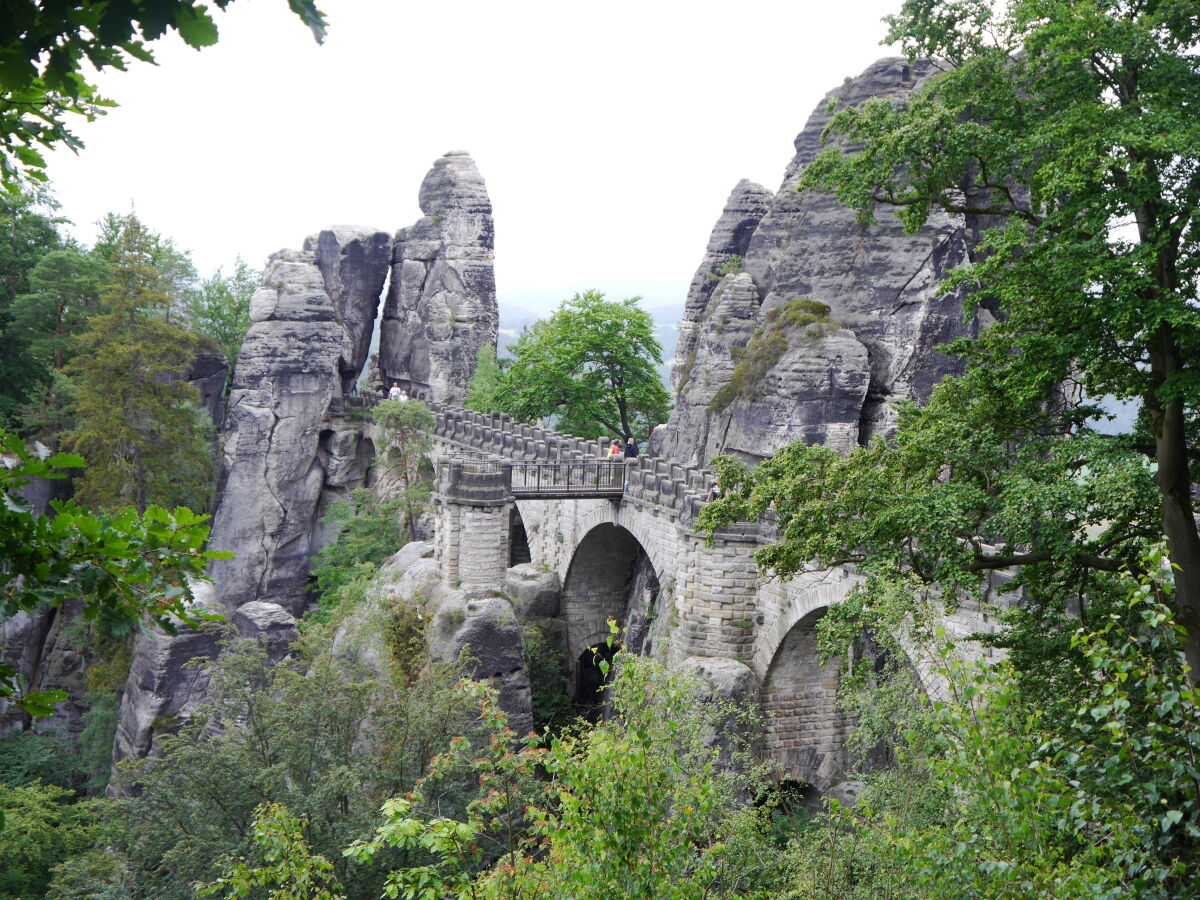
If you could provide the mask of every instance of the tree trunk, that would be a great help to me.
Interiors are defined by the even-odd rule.
[[[1147,397],[1156,444],[1157,480],[1161,496],[1162,526],[1171,563],[1176,567],[1174,596],[1180,623],[1186,630],[1185,650],[1191,669],[1190,678],[1194,683],[1200,675],[1200,540],[1195,517],[1185,431],[1185,411],[1183,401],[1177,398],[1163,404],[1156,390],[1181,367],[1178,348],[1172,328],[1165,324],[1160,326],[1155,349],[1151,354],[1152,390]]]

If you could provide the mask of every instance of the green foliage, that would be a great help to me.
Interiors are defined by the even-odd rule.
[[[40,478],[61,478],[63,469],[81,467],[84,460],[67,454],[51,455],[41,447],[37,455],[29,453],[21,441],[0,431],[0,446],[6,461],[0,472],[3,503],[0,507],[0,620],[21,610],[32,612],[42,604],[58,605],[83,597],[83,617],[107,635],[129,634],[143,616],[173,633],[176,620],[194,624],[203,618],[187,608],[192,596],[188,580],[203,579],[208,560],[229,556],[223,552],[203,550],[209,529],[206,518],[181,507],[171,512],[151,505],[141,517],[130,508],[114,515],[93,515],[71,502],[53,502],[54,517],[35,516],[18,490]],[[0,663],[0,696],[11,698],[32,716],[52,714],[53,704],[66,698],[60,691],[22,695],[13,666]]]
[[[95,694],[89,695],[90,706],[83,715],[83,728],[78,738],[79,765],[87,779],[85,789],[88,794],[95,796],[102,795],[110,780],[113,760],[113,749],[119,721],[119,711],[118,696],[114,693]]]
[[[1024,409],[1031,403],[1055,404],[1059,383],[1074,380],[1090,396],[1140,400],[1150,420],[1148,452],[1156,462],[1160,512],[1155,530],[1164,535],[1178,574],[1175,598],[1189,633],[1189,662],[1200,670],[1200,541],[1193,506],[1192,450],[1188,442],[1200,401],[1200,309],[1197,305],[1200,241],[1195,212],[1200,206],[1200,121],[1189,112],[1200,103],[1200,27],[1192,0],[1133,3],[1122,0],[1016,0],[1002,5],[976,0],[907,0],[890,22],[889,41],[898,41],[907,53],[950,62],[903,105],[882,99],[836,110],[826,132],[842,139],[805,168],[800,189],[827,189],[871,220],[880,208],[892,208],[910,232],[924,224],[935,209],[980,216],[990,226],[968,264],[953,273],[943,288],[971,286],[1003,315],[975,341],[957,344],[975,369],[1009,385],[1006,395]]]
[[[45,896],[46,900],[132,900],[127,884],[129,873],[117,853],[104,849],[94,849],[70,857],[55,865],[51,871],[52,878]]]
[[[745,346],[733,348],[733,357],[737,364],[729,381],[715,395],[708,408],[719,414],[735,401],[752,399],[761,381],[776,364],[789,347],[793,332],[803,329],[804,337],[814,337],[823,334],[821,328],[831,325],[828,319],[829,307],[819,302],[801,298],[767,312],[763,325],[756,329]]]
[[[75,379],[78,392],[77,423],[67,442],[71,449],[88,457],[93,462],[75,492],[84,504],[115,509],[131,506],[142,512],[149,504],[188,505],[202,511],[208,507],[212,466],[208,436],[211,425],[196,407],[196,391],[182,380],[198,347],[197,337],[168,320],[177,292],[171,287],[171,270],[157,267],[164,247],[132,214],[121,219],[113,241],[111,279],[103,288],[104,313],[92,317],[79,341],[79,354],[66,371]]]
[[[42,896],[50,880],[50,870],[57,863],[89,846],[96,830],[95,808],[89,803],[70,804],[72,792],[55,786],[35,782],[21,787],[0,786],[0,864],[0,900],[29,900]]]
[[[104,260],[73,246],[51,251],[40,258],[28,275],[28,292],[15,298],[12,306],[13,328],[26,332],[29,342],[29,350],[43,367],[62,370],[73,347],[73,338],[82,332],[89,316],[97,310],[102,285],[108,277],[108,268]]]
[[[708,279],[713,282],[721,280],[725,276],[731,274],[736,274],[740,272],[744,261],[740,255],[732,254],[718,267],[716,271],[708,275]]]
[[[0,179],[10,192],[17,192],[22,178],[45,182],[45,160],[39,149],[62,145],[77,151],[84,144],[67,126],[69,116],[78,115],[90,122],[116,104],[102,97],[84,74],[90,69],[125,69],[130,58],[153,63],[154,57],[148,44],[174,29],[188,45],[198,49],[217,42],[217,27],[206,6],[193,0],[134,0],[120,4],[87,0],[65,6],[43,0],[12,0],[0,25]],[[288,0],[290,7],[312,31],[319,43],[324,37],[324,17],[311,0]],[[223,10],[232,0],[215,0],[215,6]]]
[[[265,863],[257,866],[233,858],[226,863],[226,873],[210,885],[197,885],[197,897],[214,897],[241,898],[259,895],[255,888],[270,888],[268,900],[344,900],[345,894],[333,871],[334,865],[318,854],[313,854],[303,837],[302,821],[289,814],[285,807],[275,803],[265,803],[256,809],[252,831],[254,842]]]
[[[1200,839],[1200,703],[1187,677],[1180,630],[1175,626],[1152,577],[1138,582],[1124,608],[1101,619],[1093,629],[1077,628],[1073,640],[1084,662],[1079,673],[1084,688],[1065,717],[1048,717],[1029,699],[1011,664],[966,663],[942,633],[928,636],[936,661],[934,683],[942,686],[931,703],[912,690],[911,674],[892,687],[911,698],[896,730],[898,768],[868,778],[868,787],[853,810],[838,809],[792,847],[793,897],[1149,898],[1185,898],[1199,895],[1193,868]]]
[[[387,637],[376,630],[377,624],[367,621],[341,635],[335,653],[331,626],[307,628],[292,657],[272,665],[261,645],[243,641],[228,642],[212,669],[208,702],[174,734],[160,734],[155,740],[162,757],[123,761],[119,781],[126,790],[137,785],[137,794],[118,800],[112,809],[113,845],[129,874],[131,896],[139,900],[190,900],[192,883],[215,881],[222,873],[223,860],[240,860],[252,868],[271,864],[256,841],[254,822],[261,803],[278,804],[302,824],[307,851],[334,861],[336,877],[353,900],[377,898],[391,856],[385,853],[378,867],[352,866],[339,855],[344,846],[371,829],[380,803],[387,797],[408,791],[455,734],[474,734],[472,702],[454,689],[462,673],[456,665],[428,664],[414,680],[370,669],[360,660],[378,655],[347,650],[363,640],[378,648]],[[447,783],[445,790],[470,794],[477,786]]]
[[[199,289],[189,297],[189,311],[192,328],[215,340],[220,346],[229,364],[229,382],[231,382],[243,339],[250,324],[249,312],[251,299],[260,282],[261,272],[250,267],[238,256],[232,273],[226,277],[219,269],[209,278],[202,281]]]
[[[29,275],[43,255],[62,248],[63,241],[57,230],[61,220],[53,216],[56,205],[45,190],[29,190],[17,195],[0,192],[0,427],[14,429],[17,424],[17,411],[49,376],[32,345],[31,336],[14,322],[13,306],[17,298],[30,292]]]
[[[36,734],[31,731],[14,731],[0,737],[0,784],[16,787],[27,786],[37,781],[63,788],[70,788],[79,782],[79,758],[73,753],[68,738],[58,734]]]
[[[372,411],[373,418],[382,429],[384,445],[379,488],[388,499],[397,501],[404,507],[410,540],[419,538],[416,519],[432,491],[432,481],[427,469],[430,452],[433,446],[433,432],[436,425],[436,418],[430,409],[419,400],[398,401],[388,399],[378,403]]]
[[[339,525],[339,530],[335,540],[321,548],[315,558],[313,571],[317,579],[317,588],[322,609],[328,612],[356,595],[356,589],[364,587],[363,580],[369,581],[381,563],[407,543],[400,523],[405,504],[402,497],[384,503],[373,489],[353,489],[349,500],[337,501],[331,506],[323,522]]]
[[[979,595],[992,571],[1019,565],[1019,575],[1009,586],[1026,586],[1034,608],[1058,608],[1085,589],[1093,599],[1103,597],[1114,572],[1139,564],[1156,529],[1157,499],[1153,477],[1142,456],[1121,440],[1104,437],[1028,401],[1023,408],[981,371],[940,384],[926,408],[903,407],[893,442],[876,441],[842,456],[828,448],[792,444],[751,472],[729,458],[716,460],[723,496],[701,513],[701,526],[710,529],[737,519],[753,520],[773,508],[778,516],[778,540],[755,554],[762,568],[785,576],[799,572],[810,559],[829,565],[854,562],[870,575],[868,597],[881,596],[899,584],[905,597],[910,578],[925,587],[937,585],[951,598],[958,589]],[[1077,419],[1087,412],[1066,410]]]
[[[741,830],[757,827],[753,816],[740,808],[739,797],[756,784],[755,777],[721,766],[711,734],[737,734],[734,711],[711,699],[705,700],[703,687],[692,677],[669,673],[651,660],[617,654],[617,672],[608,697],[614,716],[590,730],[553,740],[545,764],[552,777],[553,808],[544,806],[533,813],[532,841],[545,843],[544,853],[512,857],[513,872],[500,865],[488,874],[492,889],[498,896],[533,896],[684,898],[745,896],[746,884],[764,863],[763,858],[728,856],[726,841]]]
[[[524,628],[521,634],[521,642],[529,674],[532,712],[535,727],[539,730],[549,729],[556,730],[567,724],[574,711],[574,705],[568,689],[566,661],[563,652],[548,640],[544,627],[534,624]]]
[[[474,372],[468,385],[468,391],[465,403],[466,408],[485,413],[501,410],[504,404],[503,371],[501,364],[497,359],[495,347],[486,343],[480,347]]]
[[[638,297],[619,302],[606,301],[600,292],[587,291],[563,302],[553,316],[527,327],[511,350],[515,358],[503,376],[502,411],[524,422],[556,417],[559,429],[583,437],[645,435],[667,418],[671,402],[655,367],[662,364],[661,347],[654,336],[654,324],[650,315],[638,307]]]
[[[372,840],[356,842],[345,853],[360,861],[370,861],[388,847],[420,854],[421,863],[395,869],[389,876],[387,896],[414,898],[634,897],[638,898],[765,897],[773,851],[762,839],[761,816],[741,806],[739,798],[757,783],[758,773],[746,774],[720,766],[711,735],[736,728],[734,712],[708,698],[693,678],[669,673],[651,661],[618,654],[618,674],[612,686],[613,717],[594,728],[571,731],[543,746],[536,734],[520,739],[508,728],[505,716],[486,692],[482,702],[483,718],[492,736],[483,752],[457,738],[414,792],[384,804],[385,821]],[[446,816],[434,799],[439,780],[459,771],[476,776],[485,792],[458,816]],[[543,786],[538,775],[544,771],[551,781]]]

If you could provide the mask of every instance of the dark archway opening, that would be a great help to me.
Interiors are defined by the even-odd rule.
[[[510,538],[508,567],[531,562],[531,553],[526,529],[519,511],[514,504],[510,514],[509,532]]]
[[[578,661],[575,697],[576,713],[592,723],[602,719],[606,698],[604,688],[613,674],[612,660],[621,647],[615,642],[610,645],[606,642],[585,649],[580,655]]]

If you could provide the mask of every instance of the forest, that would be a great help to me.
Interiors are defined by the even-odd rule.
[[[879,99],[831,108],[824,150],[801,171],[797,190],[833,194],[865,230],[894,215],[912,235],[944,213],[978,222],[979,244],[938,290],[970,289],[967,317],[988,310],[989,326],[942,348],[963,363],[921,402],[896,401],[894,427],[845,451],[796,441],[760,462],[722,455],[697,527],[710,541],[735,524],[770,523],[771,535],[754,557],[763,580],[850,565],[863,579],[817,626],[821,661],[840,660],[837,702],[852,720],[853,793],[819,798],[762,754],[759,705],[722,700],[697,672],[630,652],[615,620],[596,663],[606,679],[600,708],[573,697],[561,648],[538,626],[521,631],[534,729],[521,735],[468,651],[451,661],[429,653],[436,622],[388,588],[406,546],[427,537],[436,418],[420,399],[384,400],[354,413],[373,427],[385,480],[344,494],[323,519],[335,535],[315,556],[307,606],[289,647],[239,638],[236,626],[193,605],[210,562],[231,556],[207,541],[221,468],[220,419],[262,275],[239,258],[204,278],[187,252],[132,211],[106,215],[90,247],[68,236],[37,147],[79,146],[63,114],[99,115],[106,104],[72,66],[119,66],[171,27],[197,48],[217,40],[206,11],[189,0],[138,3],[114,31],[110,4],[78,3],[74,21],[52,22],[53,4],[22,0],[28,22],[0,43],[43,66],[2,66],[5,192],[0,195],[0,624],[52,612],[64,651],[82,662],[78,692],[30,690],[9,657],[0,660],[0,900],[613,898],[840,900],[943,898],[1187,898],[1200,896],[1200,556],[1195,469],[1200,452],[1200,13],[1186,0],[906,0],[888,21],[888,39],[912,59],[935,59],[937,72],[907,103]],[[585,289],[521,333],[507,360],[481,349],[465,405],[579,434],[647,437],[672,414],[651,318],[636,303]],[[220,656],[188,662],[208,684],[189,714],[154,721],[154,753],[112,762],[119,712],[139,639],[187,630],[214,636]],[[803,297],[773,312],[774,330],[749,339],[709,412],[749,398],[779,353],[751,372],[755,348],[789,329],[836,329],[827,305]],[[943,627],[947,610],[996,600],[997,631],[962,642]],[[1131,431],[1113,434],[1104,412],[1119,400],[1139,410]],[[321,38],[326,20],[310,3],[290,7]],[[743,275],[731,256],[712,281]]]

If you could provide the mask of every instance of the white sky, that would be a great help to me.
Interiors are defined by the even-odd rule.
[[[260,268],[268,254],[332,223],[356,223],[393,231],[416,220],[418,186],[434,159],[451,148],[470,151],[487,183],[496,218],[496,272],[500,301],[542,312],[577,291],[595,287],[615,298],[641,293],[649,306],[681,302],[729,190],[744,176],[777,190],[796,134],[823,94],[882,55],[883,16],[899,7],[899,0],[685,2],[609,0],[603,4],[481,0],[320,0],[330,24],[326,44],[319,47],[282,0],[238,0],[219,19],[220,43],[197,53],[172,37],[157,44],[158,67],[132,62],[130,72],[105,74],[100,85],[121,106],[96,122],[77,127],[87,146],[80,154],[53,153],[47,172],[79,239],[91,243],[100,216],[134,206],[145,223],[189,250],[203,274],[239,255]]]

